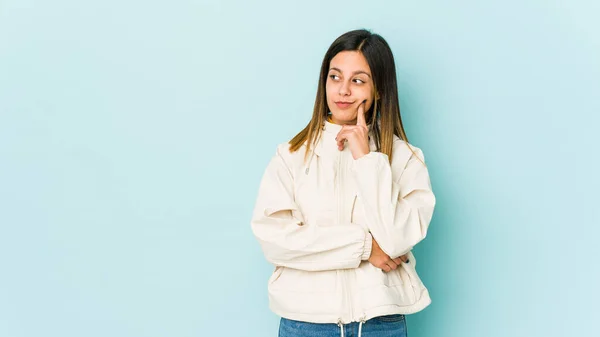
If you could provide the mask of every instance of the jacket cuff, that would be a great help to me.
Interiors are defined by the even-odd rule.
[[[372,240],[373,240],[372,236],[370,232],[366,232],[364,244],[363,253],[361,257],[361,260],[365,261],[369,259],[371,254],[372,248]]]

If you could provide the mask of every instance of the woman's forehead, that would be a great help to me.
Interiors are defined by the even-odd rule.
[[[364,56],[360,53],[356,51],[344,51],[339,53],[331,60],[329,70],[335,70],[341,72],[354,73],[363,72],[370,76],[370,71],[369,66]]]

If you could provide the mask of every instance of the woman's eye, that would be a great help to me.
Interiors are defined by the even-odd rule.
[[[361,79],[356,78],[356,79],[352,80],[356,83],[361,84],[367,83]],[[330,75],[329,74],[329,78],[331,78],[333,80],[339,80],[339,76],[334,74]]]

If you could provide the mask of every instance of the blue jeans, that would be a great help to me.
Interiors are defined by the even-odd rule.
[[[311,323],[298,321],[282,318],[279,327],[279,337],[338,337],[342,336],[340,326],[332,323]],[[365,322],[362,326],[362,337],[407,337],[407,329],[404,315],[398,314],[376,317]],[[357,321],[343,325],[343,337],[358,337],[359,324]]]

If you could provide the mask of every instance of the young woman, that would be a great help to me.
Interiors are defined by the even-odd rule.
[[[268,282],[270,309],[281,317],[279,337],[324,336],[407,336],[405,315],[422,310],[431,303],[428,292],[415,271],[416,260],[410,249],[425,238],[434,208],[435,200],[422,150],[408,143],[400,116],[394,59],[387,42],[380,36],[365,30],[356,30],[344,34],[335,40],[326,53],[322,64],[312,119],[304,129],[288,142],[279,145],[262,178],[251,224],[253,232],[261,245],[267,260],[276,266]]]

